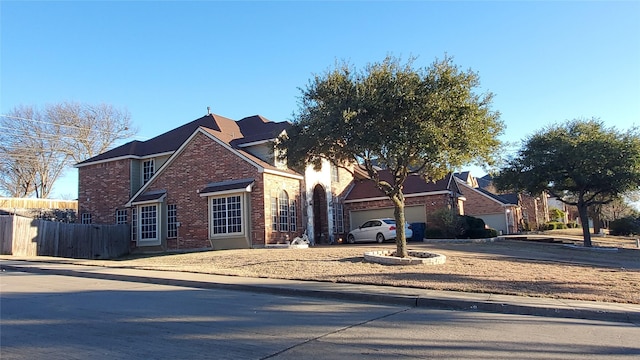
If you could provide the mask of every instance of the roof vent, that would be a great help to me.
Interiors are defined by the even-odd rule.
[[[210,107],[208,105],[207,108],[207,115],[211,115]]]

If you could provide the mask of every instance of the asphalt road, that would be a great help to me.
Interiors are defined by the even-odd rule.
[[[462,358],[485,359],[630,359],[640,357],[640,327],[632,324],[472,312],[439,310],[269,295],[262,293],[192,288],[132,282],[6,271],[0,274],[0,358],[5,359],[322,359],[441,359]]]

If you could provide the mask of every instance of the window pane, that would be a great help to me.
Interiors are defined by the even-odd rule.
[[[289,231],[289,225],[288,227],[289,217],[288,212],[289,202],[287,193],[283,190],[280,195],[279,202],[279,224],[280,222],[279,230],[283,232]]]
[[[157,205],[148,205],[146,206],[142,206],[140,212],[140,240],[151,239],[157,239]]]
[[[278,229],[278,218],[279,220],[278,213],[278,201],[277,197],[271,197],[271,204],[272,224],[272,231],[277,231]]]
[[[297,229],[296,207],[296,201],[292,199],[290,207],[290,231],[294,233]]]
[[[132,221],[131,225],[132,231],[132,240],[135,241],[137,240],[137,209],[138,211],[137,207],[133,207],[135,208],[132,208]]]
[[[241,195],[224,197],[211,199],[211,228],[213,234],[219,234],[242,233],[242,208]]]
[[[148,160],[143,162],[143,183],[147,183],[154,173],[154,160],[152,159],[153,160]]]
[[[118,224],[126,224],[127,222],[127,210],[121,209],[117,210],[116,209],[115,219],[115,223]]]
[[[178,234],[177,225],[177,205],[173,204],[171,204],[167,206],[167,237],[170,238],[176,238]]]

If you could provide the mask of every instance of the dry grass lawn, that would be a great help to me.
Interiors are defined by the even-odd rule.
[[[351,283],[374,284],[441,290],[488,293],[640,304],[640,249],[635,249],[635,240],[609,237],[595,240],[595,245],[617,246],[622,247],[619,251],[589,250],[531,241],[502,240],[484,243],[409,243],[409,248],[426,250],[446,255],[448,260],[442,265],[421,265],[391,266],[365,262],[362,255],[365,251],[395,248],[394,244],[373,244],[320,246],[307,249],[256,249],[213,251],[127,258],[115,261],[89,261],[97,265],[194,272],[227,275]]]

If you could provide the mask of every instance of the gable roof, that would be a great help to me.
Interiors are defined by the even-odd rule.
[[[454,175],[450,174],[435,182],[426,181],[422,176],[416,175],[409,175],[406,180],[403,186],[403,193],[405,197],[450,193],[461,194],[455,181],[451,181]],[[388,198],[385,194],[376,187],[374,182],[368,179],[354,180],[354,185],[345,198],[345,202],[352,202],[363,201],[381,198]],[[392,181],[392,174],[387,170],[380,170],[379,175],[381,180]]]
[[[504,206],[512,205],[517,206],[518,204],[518,195],[514,193],[504,194],[496,194],[489,191],[481,187],[473,187],[471,186],[463,180],[458,177],[457,181],[461,183],[464,186],[468,188],[472,191],[475,191],[483,195]]]
[[[209,114],[145,141],[139,141],[135,140],[78,163],[74,166],[79,167],[93,163],[114,160],[120,158],[141,158],[150,157],[154,155],[171,153],[175,151],[200,127],[212,130],[217,133],[216,137],[235,147],[239,144],[273,139],[291,125],[287,122],[273,122],[259,115],[250,116],[237,121],[215,114]]]

